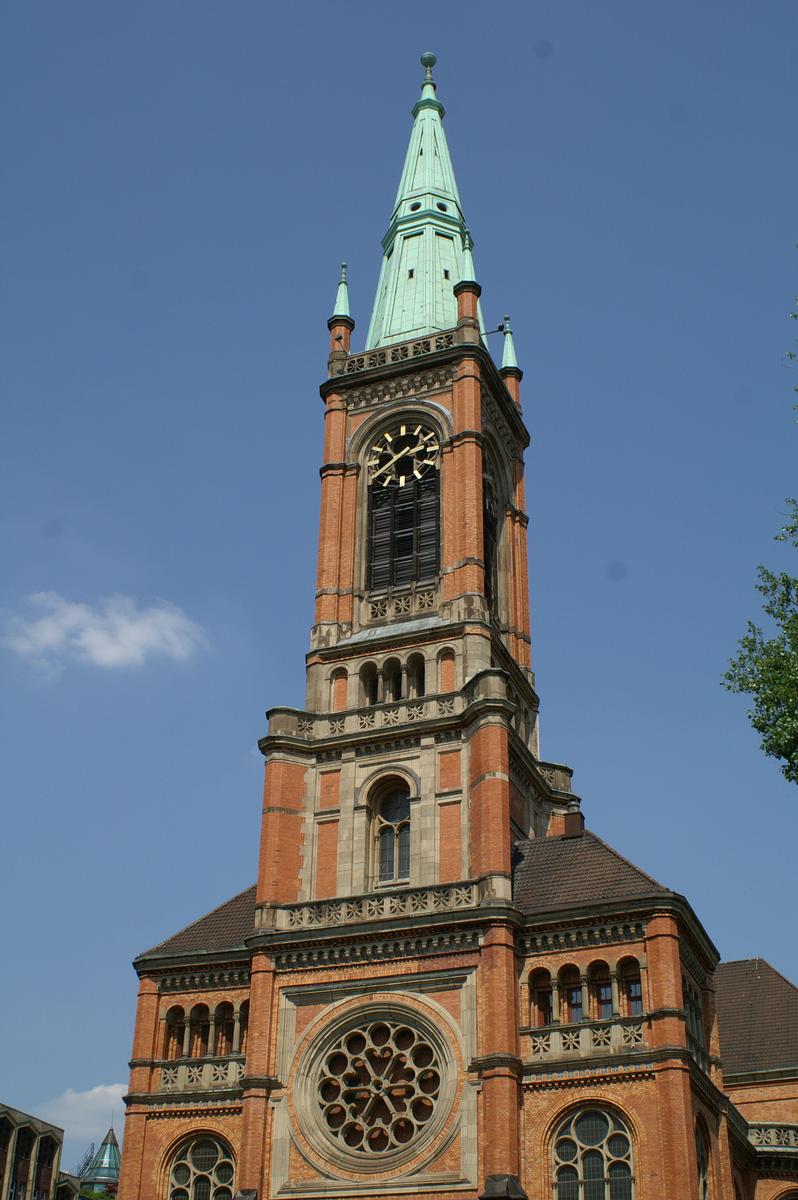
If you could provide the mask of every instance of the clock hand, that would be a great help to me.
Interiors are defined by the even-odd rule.
[[[387,463],[372,475],[372,480],[376,478],[390,467],[400,458],[406,455],[409,451],[402,449],[390,459],[388,463]]]

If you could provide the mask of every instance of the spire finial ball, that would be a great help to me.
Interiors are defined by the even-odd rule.
[[[427,70],[431,70],[437,63],[437,59],[435,54],[431,52],[424,52],[421,56],[420,62]]]

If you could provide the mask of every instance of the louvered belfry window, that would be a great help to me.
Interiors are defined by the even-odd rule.
[[[393,482],[386,486],[372,484],[369,488],[369,590],[378,591],[433,579],[439,571],[439,471],[433,470],[428,474],[403,486]]]

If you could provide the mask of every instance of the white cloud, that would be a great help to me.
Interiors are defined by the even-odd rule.
[[[123,1098],[127,1090],[127,1084],[118,1083],[107,1085],[99,1085],[84,1091],[67,1090],[57,1097],[36,1108],[36,1115],[49,1122],[64,1129],[66,1138],[88,1143],[92,1141],[99,1144],[112,1122],[119,1138],[124,1111]]]
[[[151,656],[162,656],[180,661],[188,660],[206,641],[202,627],[186,616],[180,608],[167,602],[161,602],[149,608],[138,608],[134,599],[123,595],[113,595],[99,600],[95,606],[68,601],[56,592],[37,592],[26,597],[29,608],[42,615],[32,616],[13,615],[7,620],[4,632],[6,645],[17,654],[50,671],[59,671],[69,659],[105,668],[140,666]]]

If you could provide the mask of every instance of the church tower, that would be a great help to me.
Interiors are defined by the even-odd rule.
[[[276,1053],[294,1082],[274,1108],[273,1144],[285,1147],[285,1160],[272,1176],[277,1186],[296,1186],[290,1146],[308,1170],[335,1170],[357,1194],[370,1195],[385,1176],[419,1190],[476,1187],[484,1174],[519,1174],[516,944],[510,911],[512,842],[580,821],[567,770],[538,761],[537,700],[531,671],[523,455],[529,439],[520,410],[520,380],[508,322],[504,326],[504,365],[497,368],[486,346],[469,234],[459,197],[428,53],[404,167],[383,247],[382,265],[364,352],[354,353],[345,266],[331,317],[328,377],[320,389],[325,404],[317,587],[304,710],[272,709],[263,749],[266,778],[253,951],[263,949],[263,978],[253,974],[252,1018],[257,984],[273,995],[274,958],[322,973],[284,1006]],[[263,1074],[274,1071],[272,1035],[263,1024]],[[475,1140],[479,1108],[485,1128],[482,1149]]]
[[[521,379],[508,318],[494,331],[485,330],[469,232],[450,159],[433,71],[435,56],[422,56],[425,73],[388,232],[364,351],[353,350],[347,271],[343,266],[329,328],[316,595],[304,709],[272,708],[261,744],[265,777],[257,884],[136,959],[140,984],[119,1200],[255,1200],[395,1197],[590,1200],[671,1200],[674,1196],[752,1200],[758,1167],[751,1128],[724,1096],[713,978],[719,955],[688,904],[586,830],[568,767],[541,759],[530,634],[523,457],[530,440],[521,412]],[[489,351],[491,334],[503,336],[500,365]]]

